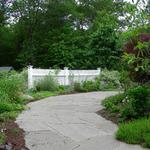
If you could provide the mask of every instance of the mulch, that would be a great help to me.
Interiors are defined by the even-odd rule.
[[[0,145],[0,150],[29,150],[25,145],[25,141],[24,136],[25,138],[25,131],[24,133],[23,129],[19,128],[18,124],[15,123],[15,119],[14,121],[9,121],[5,123],[2,124],[0,128],[2,133],[3,132],[4,132],[6,136],[5,144],[4,145]]]
[[[103,109],[97,112],[96,113],[101,116],[107,120],[109,120],[116,124],[118,124],[119,114],[112,114],[108,111],[105,109]]]

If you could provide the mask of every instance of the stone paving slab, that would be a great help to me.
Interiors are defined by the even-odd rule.
[[[117,126],[111,122],[96,114],[96,112],[103,108],[100,104],[101,100],[109,96],[117,94],[117,92],[92,92],[90,93],[75,94],[69,95],[57,96],[44,99],[40,101],[35,102],[28,104],[30,109],[25,111],[21,114],[19,116],[16,121],[20,127],[24,129],[26,134],[25,137],[27,147],[31,150],[145,150],[139,146],[135,145],[129,145],[118,141],[113,137],[117,129]]]

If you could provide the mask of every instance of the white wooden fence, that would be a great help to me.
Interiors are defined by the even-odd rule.
[[[99,75],[101,71],[99,67],[97,70],[70,70],[66,67],[65,66],[64,70],[45,69],[38,69],[34,68],[31,66],[29,66],[28,69],[28,88],[32,88],[34,87],[34,83],[39,81],[40,80],[45,76],[50,74],[50,75],[54,76],[60,85],[69,85],[73,82],[81,82],[87,80],[92,80],[97,76]]]

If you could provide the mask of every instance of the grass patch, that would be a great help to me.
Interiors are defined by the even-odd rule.
[[[56,96],[58,94],[55,92],[45,91],[41,91],[39,92],[33,92],[29,94],[31,96],[35,99],[33,100],[37,100],[41,99],[52,96]]]
[[[140,144],[146,147],[149,147],[150,149],[150,118],[148,119],[144,118],[146,119],[141,119],[130,122],[126,124],[126,123],[121,124],[119,125],[119,129],[116,134],[116,138],[119,140],[123,141],[129,144]]]

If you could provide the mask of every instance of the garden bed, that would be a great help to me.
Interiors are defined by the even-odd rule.
[[[116,133],[116,139],[125,142],[129,144],[139,144],[143,146],[143,147],[147,147],[150,148],[150,110],[149,112],[150,104],[150,87],[148,86],[140,86],[138,87],[132,88],[123,93],[121,93],[117,95],[109,97],[104,100],[103,100],[102,104],[105,108],[96,113],[100,115],[108,120],[110,120],[119,126],[118,130]]]
[[[6,122],[2,124],[1,125],[0,130],[1,128],[1,134],[5,134],[3,135],[3,139],[4,143],[0,145],[0,150],[7,150],[7,148],[6,148],[7,146],[9,150],[13,149],[14,150],[30,150],[25,146],[25,142],[24,137],[25,135],[23,130],[19,128],[19,127],[15,122],[15,120],[11,120],[11,121]]]
[[[116,124],[118,124],[118,120],[119,118],[117,114],[112,114],[105,109],[103,109],[97,112],[96,113],[101,116],[107,120],[109,120]]]

